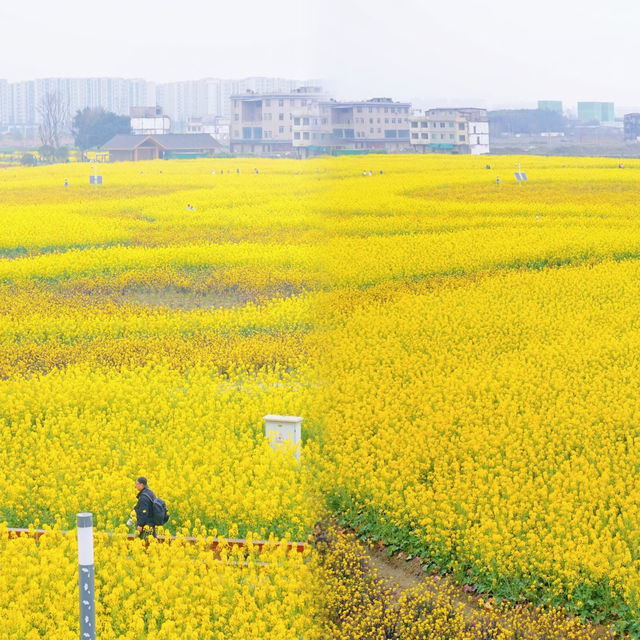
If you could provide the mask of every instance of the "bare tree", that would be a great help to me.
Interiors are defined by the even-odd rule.
[[[52,91],[46,93],[42,98],[38,106],[38,110],[41,120],[39,128],[40,139],[43,146],[48,146],[56,149],[60,147],[60,138],[64,127],[67,123],[69,119],[69,112],[66,100],[56,91]]]

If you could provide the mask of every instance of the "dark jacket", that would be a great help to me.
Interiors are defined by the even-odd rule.
[[[135,509],[137,520],[137,526],[153,526],[152,515],[152,504],[156,497],[154,493],[146,486],[138,493]]]

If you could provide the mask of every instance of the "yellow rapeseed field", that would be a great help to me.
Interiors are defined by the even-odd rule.
[[[96,189],[88,184],[88,164],[0,170],[0,465],[0,520],[10,527],[51,526],[57,530],[42,539],[11,539],[0,529],[0,638],[73,637],[77,603],[73,535],[57,531],[73,528],[77,511],[93,511],[98,532],[121,530],[136,499],[132,480],[142,473],[170,507],[169,529],[183,535],[305,539],[328,509],[363,536],[425,558],[428,565],[497,598],[554,606],[640,636],[640,491],[635,480],[640,464],[640,207],[640,162],[568,158],[521,158],[530,183],[517,186],[514,157],[370,156],[302,161],[238,159],[128,163],[100,166],[105,185]],[[99,637],[158,638],[243,637],[301,638],[330,637],[321,568],[313,554],[215,557],[195,545],[136,545],[96,535]],[[265,443],[262,417],[268,413],[304,415],[301,463]],[[137,589],[146,584],[148,603]]]

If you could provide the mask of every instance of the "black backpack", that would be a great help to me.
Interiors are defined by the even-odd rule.
[[[166,503],[161,499],[155,497],[152,503],[151,514],[151,518],[154,526],[158,526],[163,525],[168,521],[169,517],[166,507]]]

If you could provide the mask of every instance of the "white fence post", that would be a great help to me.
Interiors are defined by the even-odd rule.
[[[95,617],[95,598],[93,530],[93,519],[91,513],[78,513],[77,519],[78,560],[79,566],[79,600],[80,622],[80,640],[96,640]]]

